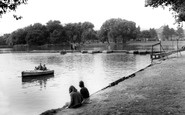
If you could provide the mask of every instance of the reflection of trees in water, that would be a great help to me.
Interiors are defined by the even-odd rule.
[[[43,65],[45,63],[47,67],[47,64],[51,64],[60,65],[62,63],[64,63],[64,57],[60,56],[52,55],[47,54],[49,55],[44,56],[46,55],[42,55],[36,56],[31,58],[32,62],[33,62],[37,65],[42,62],[43,62]]]
[[[103,64],[105,68],[106,66],[107,70],[108,68],[111,69],[117,69],[119,68],[130,69],[129,67],[132,65],[136,65],[136,59],[135,55],[121,54],[113,55],[112,54],[104,56]]]
[[[36,66],[40,63],[42,62],[43,65],[45,62],[46,66],[49,65],[56,65],[60,66],[63,65],[61,66],[65,65],[68,66],[70,64],[83,61],[91,62],[94,59],[91,57],[92,55],[89,56],[84,54],[78,53],[73,53],[69,54],[71,53],[65,55],[55,54],[49,54],[49,53],[45,55],[34,55],[30,58],[29,56],[29,60],[30,60],[34,63],[35,63]]]
[[[53,75],[43,75],[45,76],[40,76],[26,77],[22,77],[22,84],[23,88],[26,88],[35,86],[39,85],[42,90],[43,87],[46,88],[47,82],[47,80],[52,78],[55,76]]]

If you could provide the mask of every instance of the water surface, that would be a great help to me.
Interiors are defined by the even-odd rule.
[[[57,108],[62,107],[65,102],[69,101],[69,96],[68,89],[70,85],[74,85],[79,91],[78,83],[81,79],[85,82],[85,86],[89,89],[90,93],[91,94],[101,89],[106,86],[110,83],[124,76],[126,76],[150,64],[150,60],[149,55],[136,55],[120,53],[106,54],[93,54],[69,53],[65,55],[61,55],[57,53],[9,53],[5,54],[1,54],[0,57],[0,115],[36,115],[41,113],[49,109],[53,109]],[[44,62],[49,69],[54,69],[55,71],[54,76],[43,76],[36,78],[22,78],[20,73],[24,70],[31,70],[40,63],[40,62],[44,64]]]

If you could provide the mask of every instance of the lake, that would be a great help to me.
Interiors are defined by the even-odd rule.
[[[127,76],[136,71],[140,69],[145,67],[151,63],[150,59],[150,55],[137,55],[121,53],[103,54],[104,53],[96,54],[89,54],[73,53],[69,53],[65,55],[61,55],[58,53],[4,53],[0,55],[0,115],[37,115],[45,111],[50,109],[54,109],[62,107],[65,103],[69,101],[69,96],[68,89],[70,85],[73,85],[79,90],[78,84],[80,80],[84,80],[85,86],[89,89],[90,95],[108,85],[112,82],[122,77]],[[34,69],[34,67],[39,65],[39,63],[46,64],[47,68],[55,70],[54,76],[43,76],[36,78],[21,78],[21,72],[25,70],[30,70]]]

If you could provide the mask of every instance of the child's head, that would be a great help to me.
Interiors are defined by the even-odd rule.
[[[79,82],[79,87],[84,87],[84,82],[82,81]]]

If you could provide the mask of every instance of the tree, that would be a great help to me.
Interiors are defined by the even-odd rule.
[[[57,44],[68,41],[66,39],[66,37],[64,27],[62,26],[60,21],[56,20],[53,21],[51,20],[47,22],[46,25],[47,31],[49,34],[48,38],[50,43],[55,44]]]
[[[169,40],[169,39],[171,36],[171,31],[168,25],[167,25],[163,27],[162,36],[163,34],[164,40]]]
[[[4,39],[4,35],[2,36],[0,36],[0,45],[6,45],[6,39]]]
[[[27,34],[25,30],[23,29],[19,29],[15,31],[12,33],[12,43],[15,44],[26,44],[26,40],[25,39]]]
[[[113,19],[110,19],[103,23],[103,25],[101,27],[100,32],[99,34],[102,41],[107,41],[109,44],[109,38],[112,38],[115,43],[117,43],[117,41],[121,40],[122,42],[123,43],[124,43],[129,40],[131,39],[135,39],[137,34],[137,31],[135,22],[129,21],[122,19],[118,18],[118,19],[111,18]]]
[[[5,34],[2,36],[0,36],[0,44],[3,45],[8,45],[8,44],[7,40],[10,35],[11,34]]]
[[[136,31],[136,26],[135,22],[124,20],[120,20],[118,21],[117,21],[111,29],[110,33],[109,33],[110,35],[114,40],[115,41],[120,38],[121,38],[122,42],[122,43],[126,43],[126,41],[129,41],[131,39],[135,39],[136,37],[137,29]]]
[[[158,40],[158,38],[156,30],[153,28],[148,29],[150,30],[145,30],[141,31],[139,37],[140,39],[144,39],[146,42],[146,40],[150,41],[154,41]]]
[[[145,38],[145,41],[148,41],[146,39],[152,38],[151,37],[151,35],[149,30],[145,30],[141,31],[141,36],[144,40]]]
[[[173,28],[170,28],[170,32],[171,42],[173,38],[174,35],[175,37],[177,34]]]
[[[26,37],[27,41],[28,44],[31,45],[44,45],[46,42],[43,31],[39,30],[35,30],[33,31],[29,31]]]
[[[63,28],[63,26],[62,26],[60,21],[56,20],[53,21],[51,20],[46,23],[46,27],[49,33],[51,33],[55,30],[59,30]]]
[[[178,27],[176,31],[178,37],[181,39],[184,37],[184,31],[182,27]]]
[[[177,22],[180,22],[185,21],[185,1],[183,0],[146,0],[145,5],[146,6],[148,6],[156,8],[160,6],[165,7],[170,6],[170,10],[174,11],[174,13],[173,13],[175,18]]]
[[[8,37],[6,40],[6,42],[9,46],[13,46],[14,44],[13,43],[13,39],[12,41],[13,37],[13,31]]]
[[[98,40],[96,31],[92,30],[93,29],[88,29],[88,30],[83,32],[82,35],[82,42],[89,41],[91,41]]]
[[[62,30],[56,30],[58,29],[54,30],[51,34],[50,32],[50,43],[54,44],[58,44],[67,42],[67,40],[64,34],[64,31]]]
[[[150,31],[150,35],[153,40],[158,40],[158,38],[156,30],[154,28],[150,28],[149,33]]]
[[[110,34],[109,33],[111,29],[116,22],[117,21],[121,20],[122,19],[118,19],[112,18],[113,19],[106,20],[102,25],[100,29],[99,34],[98,34],[101,41],[103,42],[107,41],[109,44],[109,39],[108,38]]]
[[[69,23],[65,25],[64,29],[65,29],[68,40],[70,43],[78,43],[76,42],[80,43],[81,42],[81,38],[82,32],[83,32],[81,27],[81,23]]]
[[[141,30],[139,25],[136,29],[136,39],[142,38],[141,37]]]
[[[47,43],[48,43],[48,38],[47,40],[48,36],[47,38],[48,35],[47,30],[45,26],[39,23],[35,23],[33,26],[29,26],[27,29],[27,31],[26,40],[27,44],[32,45],[43,45]]]
[[[93,30],[94,26],[93,24],[89,22],[83,22],[85,23],[78,22],[80,23],[69,23],[64,26],[64,29],[66,33],[68,40],[70,43],[79,43],[84,42],[83,39],[85,40],[85,38],[82,38],[83,33],[84,35],[88,32],[85,31]]]
[[[90,22],[84,22],[84,24],[83,22],[81,26],[83,31],[88,31],[89,29],[93,29],[94,28],[94,24],[93,24]]]
[[[94,26],[95,25],[90,22],[85,22],[83,23],[82,23],[81,27],[82,31],[81,36],[81,40],[84,44],[84,42],[89,40],[93,40],[97,39],[97,37],[95,31],[93,30]]]
[[[9,11],[14,11],[18,8],[16,7],[22,4],[26,4],[27,2],[27,0],[1,0],[0,3],[0,16],[1,18],[2,14],[4,14]],[[15,15],[14,16],[14,17],[14,18],[18,19],[20,18]]]
[[[74,28],[74,36],[73,37],[74,43],[81,43],[82,41],[82,35],[83,31],[82,24],[84,23],[78,22],[80,23],[75,23],[74,26],[75,30]]]

